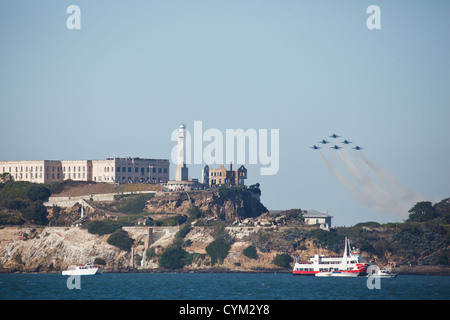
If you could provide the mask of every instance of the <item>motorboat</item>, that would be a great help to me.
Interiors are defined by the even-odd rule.
[[[87,264],[82,266],[77,266],[75,265],[69,266],[67,270],[62,271],[62,275],[98,275],[103,273],[104,269],[96,265]]]

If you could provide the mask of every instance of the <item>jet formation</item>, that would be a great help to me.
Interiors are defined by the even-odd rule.
[[[318,142],[319,143],[325,145],[331,142],[324,139]],[[328,137],[335,139],[336,139],[340,137],[340,136],[334,133]],[[352,141],[350,141],[346,139],[340,143],[347,145],[352,143]],[[331,149],[338,150],[342,148],[341,146],[337,146],[336,143],[334,146],[330,147]],[[353,149],[358,151],[364,149],[358,145],[352,148]],[[311,146],[313,147],[310,147],[311,149],[318,150],[322,148],[315,145]]]

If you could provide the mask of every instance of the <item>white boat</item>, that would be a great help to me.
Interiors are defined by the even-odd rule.
[[[386,269],[377,269],[367,275],[367,277],[371,277],[388,278],[392,278],[396,277],[396,274],[391,273]]]
[[[343,270],[341,271],[336,271],[332,273],[332,276],[335,277],[358,277],[359,275],[358,273],[354,272],[352,272]]]
[[[323,276],[350,277],[365,275],[369,264],[365,263],[358,250],[354,248],[351,251],[349,240],[345,237],[345,247],[343,256],[337,257],[328,257],[320,256],[317,254],[310,258],[310,263],[300,263],[297,261],[294,266],[293,273],[295,275],[317,275],[318,277]]]
[[[323,272],[319,272],[314,275],[317,277],[330,277],[332,276],[332,272],[328,272],[322,271]]]
[[[62,271],[62,275],[98,275],[103,273],[104,269],[97,266],[95,265],[87,264],[83,266],[69,266],[67,270]]]

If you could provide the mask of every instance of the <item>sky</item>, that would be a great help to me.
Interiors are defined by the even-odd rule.
[[[170,159],[175,144],[170,135],[183,122],[192,131],[196,120],[202,122],[203,131],[216,128],[225,135],[226,129],[279,129],[279,171],[272,175],[261,175],[262,164],[243,163],[248,169],[247,184],[261,183],[261,201],[269,209],[313,209],[333,216],[332,225],[347,226],[366,221],[399,222],[407,218],[407,212],[417,200],[436,202],[450,196],[450,19],[450,1],[432,1],[286,1],[253,0],[115,1],[23,1],[1,0],[0,8],[0,160],[69,159],[102,159],[115,156]],[[380,7],[380,29],[369,29],[366,22],[373,14],[365,12],[371,4]],[[66,23],[73,13],[66,10],[71,4],[80,7],[80,29],[69,29]],[[200,178],[203,164],[189,165],[189,177]],[[314,145],[321,146],[320,152],[309,148]],[[329,149],[335,144],[344,148],[337,150]],[[330,144],[320,145],[322,139],[330,140]],[[364,147],[361,151],[352,150],[357,145]],[[353,142],[348,145],[342,144],[345,138]],[[328,137],[334,133],[341,137],[335,139]],[[170,174],[174,178],[174,162]],[[218,168],[221,163],[208,165]]]

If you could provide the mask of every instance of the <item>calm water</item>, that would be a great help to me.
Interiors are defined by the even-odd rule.
[[[446,300],[450,299],[450,277],[440,276],[399,276],[393,279],[381,279],[381,288],[370,290],[366,284],[367,278],[322,278],[294,276],[290,274],[229,274],[225,273],[213,274],[209,273],[205,274],[186,273],[172,274],[134,274],[107,273],[97,276],[82,276],[80,282],[80,289],[68,289],[67,284],[68,277],[57,274],[0,274],[0,300],[28,299],[37,300],[43,299],[50,300],[61,299],[65,300],[78,299],[88,300],[107,299],[133,300],[140,299],[159,300],[265,300],[346,299],[393,299]]]

